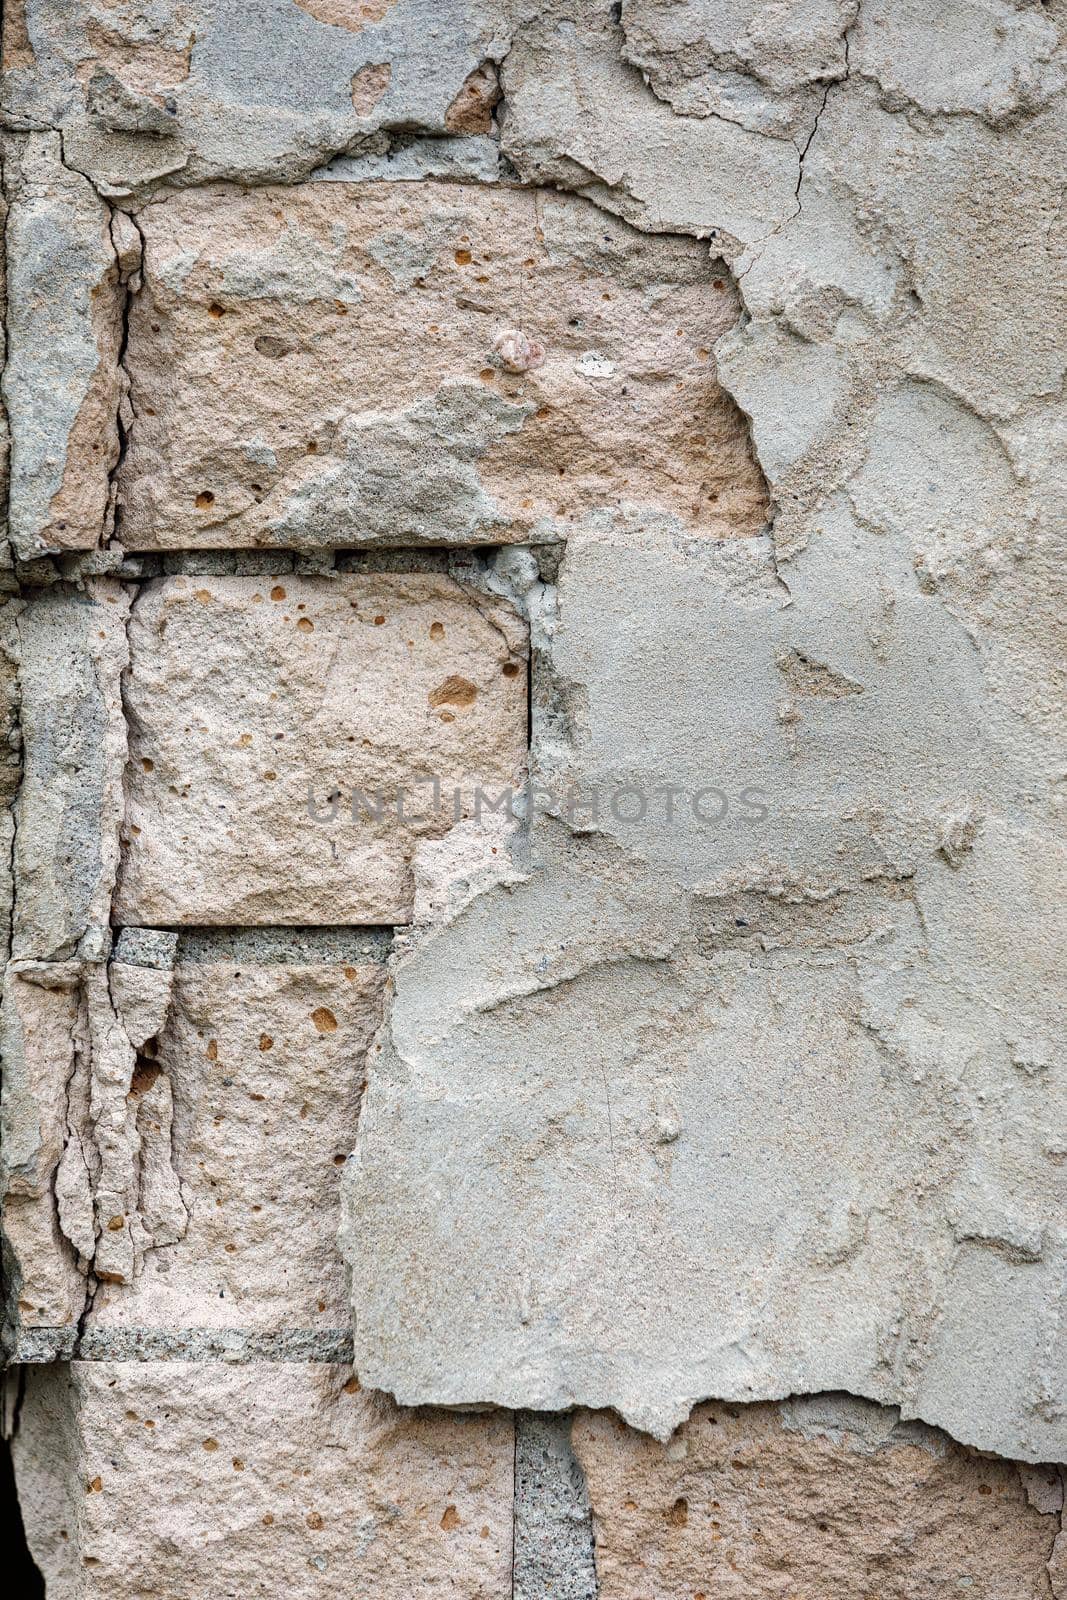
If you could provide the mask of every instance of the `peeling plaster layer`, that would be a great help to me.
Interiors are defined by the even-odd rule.
[[[357,1364],[366,1378],[404,1400],[610,1407],[662,1439],[708,1394],[743,1400],[832,1387],[894,1403],[978,1447],[1037,1462],[1064,1456],[1064,1020],[1057,971],[1067,860],[1061,822],[1064,626],[1054,598],[1061,485],[1052,467],[1064,324],[1047,289],[1063,156],[1055,79],[1038,70],[1005,110],[1002,58],[958,84],[956,108],[922,110],[923,19],[898,66],[916,101],[905,108],[874,80],[875,36],[842,7],[841,49],[822,75],[822,101],[803,139],[767,138],[756,113],[675,115],[622,60],[619,27],[563,4],[526,16],[504,67],[503,149],[525,179],[575,189],[645,230],[691,231],[731,260],[749,317],[717,343],[718,373],[746,411],[776,512],[770,541],[703,551],[670,520],[610,504],[572,528],[552,586],[502,557],[498,583],[521,588],[533,619],[533,774],[551,793],[497,884],[403,947],[346,1189]],[[1005,49],[1047,59],[1046,22],[1005,33]],[[627,39],[662,12],[626,6]],[[400,1356],[399,1328],[420,1330]]]
[[[364,8],[360,27],[348,27],[343,14],[360,8],[341,4],[297,4],[292,0],[185,0],[180,4],[54,0],[24,0],[18,41],[9,23],[0,104],[9,125],[62,128],[68,163],[89,175],[100,190],[119,196],[159,181],[194,185],[217,177],[294,182],[334,153],[386,144],[390,127],[444,134],[449,130],[449,112],[473,71],[503,56],[508,40],[500,6],[475,0],[446,8],[416,0]],[[359,92],[359,77],[373,64],[390,67],[386,90],[369,106]]]
[[[847,37],[859,10],[858,0],[802,0],[787,7],[768,6],[760,0],[624,0],[621,7],[622,57],[640,70],[656,95],[682,116],[731,120],[772,137],[799,136],[817,113],[827,85],[845,76],[848,62]]]

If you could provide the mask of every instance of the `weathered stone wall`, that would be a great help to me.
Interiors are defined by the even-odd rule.
[[[0,81],[3,563],[0,569],[4,1406],[27,1538],[51,1598],[426,1595],[547,1600],[910,1600],[960,1591],[987,1600],[1066,1600],[1067,1353],[1063,534],[1065,62],[1062,0],[463,0],[5,0]]]

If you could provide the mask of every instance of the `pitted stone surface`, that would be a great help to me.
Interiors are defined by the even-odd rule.
[[[346,1319],[342,1263],[336,1247],[340,1170],[354,1142],[368,1045],[380,1018],[385,969],[381,964],[267,964],[223,959],[177,964],[168,1016],[139,1067],[141,1082],[165,1074],[174,1099],[173,1158],[189,1217],[181,1240],[152,1252],[132,1285],[101,1285],[85,1327],[90,1338],[123,1329],[233,1328],[259,1332],[344,1327]]]
[[[116,901],[116,920],[132,923],[396,923],[410,920],[411,856],[418,833],[439,838],[455,821],[454,789],[460,789],[460,813],[470,815],[479,782],[494,789],[519,781],[526,745],[526,630],[510,606],[434,576],[371,576],[169,579],[143,590],[130,617],[131,666],[124,695],[130,734],[124,859]],[[407,787],[407,820],[398,820],[397,790]],[[432,787],[418,779],[438,777],[444,798],[437,808]]]
[[[833,1395],[775,1405],[702,1405],[666,1447],[634,1433],[606,1414],[579,1413],[571,1437],[592,1499],[600,1600],[691,1600],[695,1594],[734,1600],[783,1600],[794,1595],[834,1596],[834,1600],[913,1600],[919,1596],[971,1593],[989,1600],[1042,1600],[1051,1593],[1048,1568],[1062,1503],[1060,1476],[1055,1468],[1020,1472],[1014,1465],[972,1454],[931,1430],[900,1425],[893,1412]]]
[[[672,514],[686,531],[706,537],[760,532],[768,512],[762,479],[751,458],[744,420],[716,382],[712,346],[736,319],[737,303],[724,276],[697,240],[646,238],[573,197],[427,183],[314,184],[246,193],[214,188],[151,205],[139,215],[146,242],[144,286],[133,302],[127,362],[135,418],[120,481],[119,537],[132,549],[202,546],[485,543],[561,537],[581,517],[610,500]]]
[[[413,1594],[498,1600],[510,1584],[513,1436],[510,1418],[403,1414],[380,1397],[365,1394],[349,1367],[279,1363],[245,1366],[218,1364],[77,1362],[30,1373],[14,1452],[32,1550],[47,1579],[50,1600],[131,1600],[156,1590],[180,1600],[203,1600],[208,1595],[277,1596],[280,1588],[298,1600],[343,1600],[360,1591],[409,1600]]]

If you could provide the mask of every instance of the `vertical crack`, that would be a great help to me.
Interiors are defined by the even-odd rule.
[[[108,518],[113,536],[117,534],[118,508],[118,480],[128,452],[132,424],[136,415],[132,400],[132,379],[127,362],[127,357],[133,301],[141,286],[145,251],[144,234],[136,217],[109,204],[110,216],[109,231],[124,292],[121,315],[121,330],[117,361],[117,366],[122,379],[116,418],[118,449],[116,461],[109,475]],[[125,240],[120,236],[127,224],[136,236],[136,247],[128,234]],[[135,251],[135,261],[127,262],[132,247]]]
[[[844,31],[843,37],[844,61],[844,72],[837,77],[829,80],[825,87],[821,103],[814,117],[811,129],[799,154],[798,173],[795,194],[797,208],[794,217],[799,215],[802,209],[800,195],[804,177],[805,160],[814,140],[822,116],[826,109],[831,91],[838,86],[849,81],[851,74],[851,35],[860,22],[862,0],[857,0],[855,15]]]

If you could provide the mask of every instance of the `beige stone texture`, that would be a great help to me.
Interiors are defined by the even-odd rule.
[[[491,132],[493,112],[501,97],[498,74],[493,63],[483,63],[471,73],[445,114],[445,125],[450,133],[485,135]]]
[[[344,1327],[347,1320],[341,1259],[336,1247],[340,1170],[354,1142],[368,1046],[378,1021],[386,968],[379,962],[267,963],[255,959],[178,961],[168,1021],[137,1065],[143,1094],[155,1080],[168,1080],[173,1097],[173,1157],[188,1218],[181,1239],[147,1254],[142,1271],[130,1285],[101,1284],[87,1326],[93,1334],[111,1329],[235,1329],[260,1333]]]
[[[1018,1469],[1014,1464],[968,1451],[929,1429],[894,1425],[895,1413],[840,1396],[816,1400],[743,1406],[704,1403],[666,1446],[633,1432],[608,1413],[578,1413],[572,1432],[572,1444],[586,1475],[593,1513],[600,1600],[924,1600],[959,1594],[990,1600],[1045,1600],[1051,1593],[1047,1566],[1060,1520],[1033,1503],[1043,1497],[1049,1511],[1063,1499],[1056,1469]],[[1035,1497],[1027,1493],[1028,1474],[1035,1476]]]
[[[384,1398],[362,1392],[350,1368],[323,1364],[81,1363],[30,1371],[14,1451],[33,1556],[47,1576],[49,1600],[145,1600],[149,1595],[184,1600],[289,1596],[293,1600],[350,1600],[357,1594],[399,1600],[438,1596],[454,1600],[498,1600],[509,1591],[514,1440],[511,1419],[501,1414],[471,1417],[400,1412]]]
[[[498,790],[521,776],[526,746],[526,632],[511,606],[434,575],[381,574],[360,576],[169,579],[143,589],[130,618],[131,665],[125,694],[130,736],[124,859],[115,904],[116,921],[127,925],[403,923],[410,917],[413,854],[418,836],[441,837],[455,819],[454,788],[469,815],[478,782]],[[381,821],[350,805],[356,789],[374,806],[384,796]],[[406,785],[409,823],[399,823],[395,795]],[[443,804],[436,806],[426,773],[442,780]],[[330,823],[328,797],[337,790],[342,798]],[[309,791],[321,821],[309,815]]]
[[[119,532],[128,548],[477,543],[559,538],[580,518],[609,504],[668,514],[686,533],[718,538],[760,532],[768,516],[763,480],[752,459],[745,419],[717,384],[712,346],[737,319],[739,305],[728,278],[697,239],[648,238],[574,197],[430,182],[362,185],[335,182],[243,193],[217,188],[172,197],[140,213],[146,244],[144,287],[133,300],[127,357],[135,422],[120,479]],[[517,331],[545,349],[543,364],[519,372],[499,354],[502,337]]]
[[[84,1280],[62,1235],[54,1194],[55,1175],[67,1138],[67,1085],[73,1070],[78,1007],[76,964],[64,962],[39,970],[8,967],[5,977],[0,1032],[5,1069],[2,1102],[2,1120],[3,1246],[9,1291],[6,1338],[14,1346],[24,1330],[43,1327],[64,1329],[71,1338],[84,1301]]]

